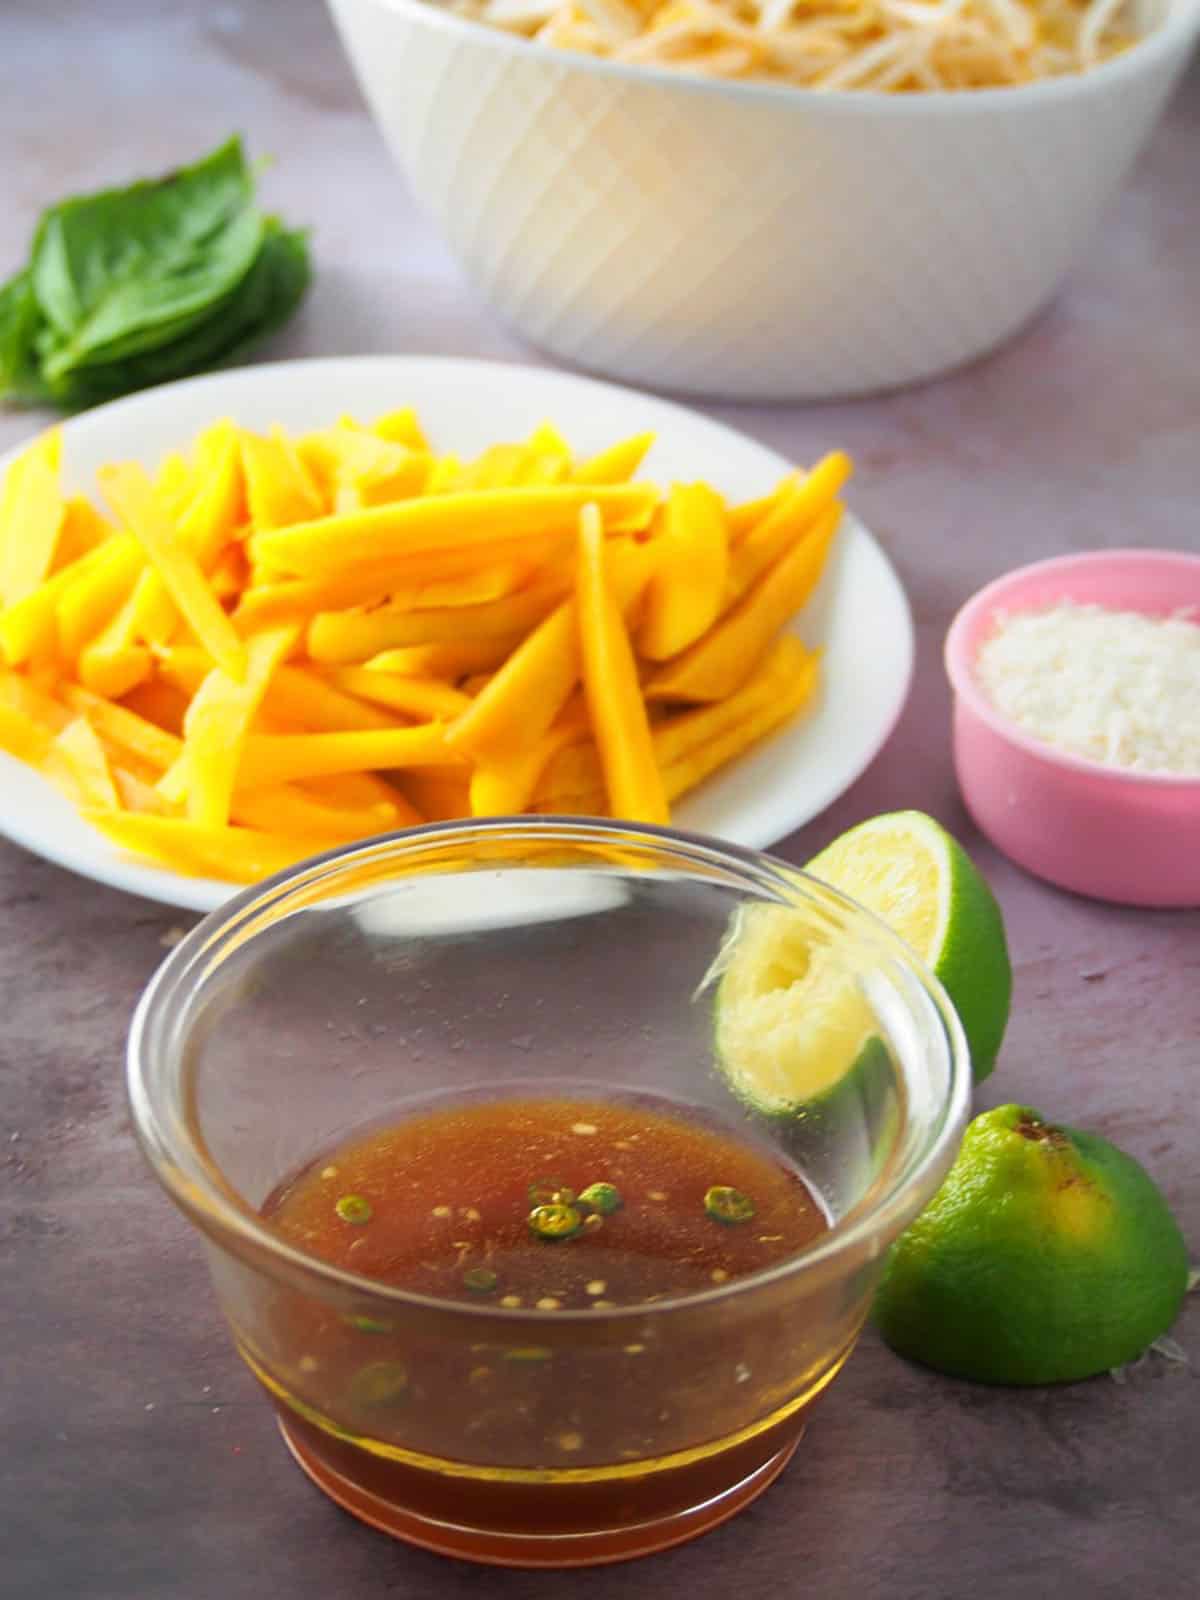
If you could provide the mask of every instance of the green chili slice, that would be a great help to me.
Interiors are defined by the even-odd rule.
[[[491,1269],[483,1266],[477,1266],[467,1269],[463,1274],[463,1282],[466,1288],[475,1293],[488,1293],[496,1288],[498,1280],[497,1274]]]
[[[528,1228],[537,1238],[549,1242],[568,1240],[578,1234],[583,1225],[583,1214],[571,1204],[563,1202],[554,1202],[537,1205],[528,1215]]]
[[[340,1197],[335,1204],[335,1211],[342,1220],[355,1225],[362,1225],[369,1221],[373,1213],[373,1209],[370,1203],[365,1197],[355,1194],[348,1194]]]
[[[583,1189],[578,1197],[579,1203],[603,1215],[609,1215],[621,1208],[624,1202],[619,1190],[612,1184],[607,1182],[595,1182]]]
[[[407,1398],[409,1384],[408,1371],[402,1362],[381,1362],[369,1364],[358,1370],[350,1384],[350,1396],[353,1404],[366,1407],[395,1404]]]
[[[704,1195],[704,1207],[707,1214],[715,1220],[726,1225],[744,1223],[755,1216],[755,1207],[752,1201],[740,1191],[732,1187],[716,1185],[709,1188]]]

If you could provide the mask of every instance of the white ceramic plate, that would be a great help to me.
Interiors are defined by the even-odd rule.
[[[414,404],[435,446],[468,455],[501,438],[519,438],[550,417],[579,453],[588,454],[634,431],[653,430],[658,438],[642,470],[653,481],[706,478],[735,500],[765,493],[792,464],[758,443],[685,408],[626,389],[554,371],[448,358],[371,357],[267,364],[172,384],[96,409],[64,424],[65,475],[74,490],[92,490],[94,469],[107,460],[137,458],[150,465],[220,415],[259,430],[274,422],[299,430],[330,423],[344,411],[366,418],[403,404]],[[848,517],[827,570],[798,627],[808,644],[823,646],[823,688],[815,709],[759,746],[678,805],[675,825],[754,848],[767,848],[821,812],[864,770],[887,738],[906,699],[913,663],[912,619],[898,577],[870,533]],[[30,770],[0,752],[0,831],[37,854],[103,883],[183,908],[210,911],[237,890],[229,884],[175,874],[124,857],[79,819],[66,799]]]

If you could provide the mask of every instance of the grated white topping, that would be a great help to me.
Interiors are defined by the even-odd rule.
[[[1109,610],[1100,606],[1065,603],[1048,610],[997,614],[995,632],[982,644],[975,666],[980,688],[996,708],[1030,734],[1063,751],[1115,768],[1180,775],[1200,775],[1200,627],[1188,612],[1162,618]]]

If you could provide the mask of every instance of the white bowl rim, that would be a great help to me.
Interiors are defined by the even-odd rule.
[[[1136,561],[1146,566],[1182,566],[1193,568],[1200,580],[1200,554],[1167,548],[1121,547],[1050,557],[1009,570],[974,593],[955,614],[946,635],[943,653],[944,668],[954,694],[980,720],[1010,744],[1041,761],[1091,779],[1134,784],[1165,790],[1200,790],[1200,775],[1132,769],[1074,755],[1031,735],[995,707],[975,681],[968,656],[967,633],[981,613],[997,609],[1012,584],[1034,574],[1068,574],[1118,561]]]
[[[717,95],[725,99],[791,106],[808,114],[859,115],[869,111],[881,117],[934,116],[991,112],[1009,105],[1016,110],[1034,100],[1044,105],[1119,90],[1124,81],[1143,75],[1166,58],[1185,55],[1200,29],[1200,0],[1164,0],[1168,14],[1130,48],[1083,73],[1073,73],[1013,86],[900,94],[869,90],[820,91],[793,85],[711,78],[646,64],[630,64],[545,45],[448,11],[433,0],[326,0],[333,10],[359,6],[401,13],[441,31],[487,39],[489,47],[505,55],[546,60],[574,70],[640,84],[670,86],[688,94]]]

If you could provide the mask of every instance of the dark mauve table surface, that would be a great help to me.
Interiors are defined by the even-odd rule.
[[[871,1332],[815,1417],[793,1467],[747,1514],[695,1544],[639,1564],[563,1575],[476,1569],[398,1545],[350,1520],[309,1485],[286,1458],[267,1407],[226,1341],[195,1239],[152,1182],[133,1146],[122,1092],[122,1050],[129,1013],[172,932],[193,918],[92,885],[0,842],[0,1594],[22,1600],[335,1600],[384,1595],[406,1600],[537,1600],[679,1592],[703,1600],[778,1593],[864,1600],[1182,1599],[1200,1592],[1200,1299],[1194,1295],[1174,1331],[1193,1367],[1152,1359],[1120,1385],[1107,1377],[1059,1390],[997,1391],[945,1380],[894,1358]],[[798,460],[838,442],[860,463],[851,501],[887,547],[907,585],[919,627],[918,679],[900,727],[866,776],[779,852],[798,863],[844,827],[872,813],[913,805],[937,814],[975,850],[1006,911],[1016,971],[1016,1008],[1001,1062],[981,1104],[1020,1099],[1121,1142],[1155,1172],[1200,1256],[1200,914],[1119,910],[1054,892],[998,858],[974,833],[955,792],[939,649],[950,614],[982,581],[1035,556],[1108,544],[1200,546],[1200,75],[1193,72],[1127,190],[1059,301],[1024,336],[990,360],[923,390],[836,407],[711,409]],[[8,0],[0,9],[0,270],[16,268],[39,208],[53,198],[191,158],[237,126],[256,155],[272,154],[265,195],[287,218],[314,222],[318,280],[306,310],[267,357],[385,350],[535,359],[490,322],[393,174],[316,0],[154,4],[149,0]],[[0,448],[20,441],[41,418],[3,415]]]

